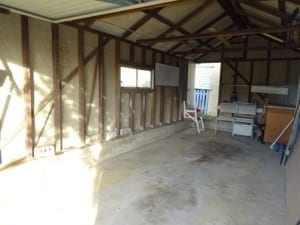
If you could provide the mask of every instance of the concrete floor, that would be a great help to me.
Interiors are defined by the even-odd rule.
[[[192,130],[187,130],[132,152],[124,154],[98,164],[92,164],[82,152],[73,153],[69,156],[64,156],[60,159],[43,159],[21,166],[16,167],[0,173],[0,224],[6,225],[21,224],[52,224],[131,225],[250,225],[286,225],[285,183],[284,169],[279,166],[279,154],[270,151],[268,147],[254,142],[250,143],[249,138],[237,137],[232,138],[228,133],[220,133],[215,135],[210,131],[206,131],[198,135]],[[67,167],[64,157],[72,163]]]

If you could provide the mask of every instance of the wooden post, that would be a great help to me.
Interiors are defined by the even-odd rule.
[[[219,86],[218,102],[219,103],[221,102],[221,98],[223,86],[223,82],[222,81],[224,73],[224,62],[225,64],[224,57],[224,44],[222,45],[221,60],[221,69],[220,73]]]
[[[134,130],[134,116],[135,100],[135,93],[132,91],[130,91],[129,94],[129,128],[130,126],[132,133]]]
[[[80,139],[82,144],[85,144],[86,130],[86,111],[85,113],[86,105],[86,96],[85,83],[84,64],[83,60],[84,58],[84,33],[82,29],[78,29],[78,60],[79,86],[79,133]]]
[[[52,24],[52,50],[53,72],[53,86],[54,92],[53,90],[54,100],[54,118],[55,136],[55,140],[56,152],[58,152],[62,151],[63,146],[62,137],[62,95],[61,76],[59,62],[60,61],[59,46],[59,25],[57,24]]]
[[[248,102],[251,102],[253,97],[253,94],[251,92],[251,86],[253,82],[254,65],[254,61],[252,59],[251,63],[250,72],[250,79],[248,89]]]
[[[145,122],[146,114],[146,98],[145,93],[143,90],[141,93],[141,118],[140,116],[141,122],[140,120],[142,130],[146,129],[145,128],[145,124],[146,120]]]
[[[266,79],[265,84],[268,85],[270,80],[270,71],[271,57],[272,49],[271,51],[272,43],[269,39],[268,45],[267,58],[267,66]]]
[[[120,89],[121,91],[120,86],[120,40],[116,40],[115,43],[115,96],[116,94],[115,101],[116,101],[115,104],[115,126],[117,133],[117,135],[120,135],[120,107],[121,102],[120,99],[121,96]]]
[[[22,48],[22,57],[24,73],[24,92],[25,114],[25,130],[26,134],[25,139],[25,145],[27,152],[27,157],[30,158],[33,156],[33,149],[35,140],[35,136],[34,113],[34,93],[33,76],[30,67],[30,61],[29,38],[29,33],[28,16],[21,16]]]
[[[160,86],[160,121],[161,125],[163,125],[165,121],[164,119],[165,119],[164,107],[165,101],[164,96],[165,98],[164,90],[164,86]]]
[[[98,42],[99,68],[99,103],[98,101],[99,106],[99,110],[98,119],[99,123],[98,132],[101,138],[101,140],[104,140],[105,138],[104,116],[105,114],[105,103],[104,99],[105,91],[105,87],[104,82],[105,84],[104,67],[104,48],[103,44],[104,40],[102,35],[98,35]]]
[[[156,89],[157,91],[155,84],[155,77],[154,75],[153,82],[153,92],[151,94],[151,121],[150,123],[153,128],[156,126],[156,117],[155,119],[156,111]],[[155,69],[156,57],[156,53],[154,50],[152,53],[152,65],[153,69]]]

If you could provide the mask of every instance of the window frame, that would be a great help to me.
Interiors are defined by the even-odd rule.
[[[120,85],[121,89],[138,90],[153,90],[154,88],[154,69],[152,67],[144,66],[133,65],[125,64],[121,64],[120,67]],[[135,87],[122,86],[121,81],[121,69],[122,67],[131,68],[129,69],[134,69],[136,70]],[[151,82],[150,87],[139,87],[138,84],[138,70],[146,70],[150,72],[151,78]]]

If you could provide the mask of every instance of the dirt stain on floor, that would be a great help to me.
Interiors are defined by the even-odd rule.
[[[227,159],[231,159],[236,157],[240,157],[242,152],[243,152],[241,148],[235,145],[228,143],[223,143],[216,141],[207,141],[205,142],[199,142],[195,144],[189,148],[185,149],[181,152],[185,159],[189,159],[190,162],[195,163],[201,163],[210,162]]]

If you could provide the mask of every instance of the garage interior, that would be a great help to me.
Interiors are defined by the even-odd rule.
[[[299,0],[123,0],[68,0],[36,1],[0,0],[0,185],[0,202],[1,220],[6,224],[160,224],[246,224],[279,224],[296,225],[300,223],[300,137],[298,133],[299,84],[300,54],[299,35],[300,25]],[[184,103],[193,104],[195,64],[221,62],[216,108],[233,101],[255,105],[257,122],[252,132],[256,135],[259,125],[264,125],[264,135],[261,141],[247,136],[231,135],[231,125],[225,121],[220,132],[214,133],[216,115],[204,115],[205,130],[198,133],[193,122],[184,119]],[[285,164],[280,164],[281,154],[270,150],[274,141],[287,145],[290,153]],[[287,132],[278,140],[274,140],[290,120],[291,124]]]

